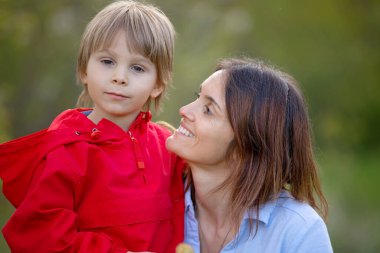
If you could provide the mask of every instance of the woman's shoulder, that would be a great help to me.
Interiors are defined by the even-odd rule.
[[[278,215],[285,216],[292,220],[299,220],[300,222],[304,222],[308,223],[312,221],[321,220],[323,219],[320,216],[308,203],[296,200],[290,193],[286,191],[282,191],[276,201],[275,207],[275,211]]]
[[[285,243],[289,249],[305,249],[296,252],[332,252],[331,245],[326,225],[322,218],[308,203],[299,201],[297,200],[287,192],[282,192],[276,201],[271,216],[269,223],[268,222],[271,231],[282,231],[287,235],[283,237],[289,239]]]
[[[258,219],[264,224],[267,229],[276,229],[280,228],[284,230],[305,230],[309,229],[314,226],[320,226],[325,227],[325,223],[321,217],[308,203],[299,201],[294,198],[290,193],[286,191],[282,191],[276,198],[266,203],[260,207]],[[249,217],[251,218],[255,218],[255,212],[250,210]]]

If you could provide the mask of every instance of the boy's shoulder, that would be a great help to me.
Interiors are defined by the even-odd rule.
[[[39,164],[48,153],[60,146],[73,142],[80,141],[81,137],[77,135],[70,129],[65,127],[59,128],[51,128],[52,124],[50,127],[31,134],[14,139],[4,143],[0,144],[0,177],[3,182],[3,191],[5,195],[16,208],[22,200],[33,176]],[[58,116],[53,122],[63,115],[68,113],[67,110]],[[17,189],[16,193],[13,189]]]
[[[69,140],[66,138],[57,138],[57,135],[64,136],[69,136],[61,132],[51,131],[45,129],[38,132],[4,143],[0,145],[0,177],[3,182],[3,190],[4,194],[12,204],[16,207],[21,203],[27,191],[31,181],[34,176],[39,165],[44,158],[46,154],[58,146],[62,145]]]
[[[52,147],[74,141],[76,136],[70,128],[66,126],[62,127],[62,123],[67,117],[67,115],[71,115],[74,111],[78,111],[73,109],[69,109],[59,114],[53,121],[49,127],[31,134],[26,135],[0,144],[0,155],[7,155],[16,153],[20,153],[31,152],[39,153],[46,148],[48,149]]]
[[[171,125],[168,123],[164,121],[160,121],[154,122],[150,121],[152,122],[149,122],[149,130],[150,134],[152,134],[165,137],[166,138],[173,134],[173,133],[175,130],[175,128]]]
[[[169,123],[165,121],[157,121],[155,124],[159,126],[161,128],[163,128],[169,131],[171,132],[169,133],[172,133],[176,130],[174,126]]]

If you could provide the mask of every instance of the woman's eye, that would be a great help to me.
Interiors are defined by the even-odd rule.
[[[107,59],[102,59],[101,62],[106,65],[112,65],[115,63],[111,60]]]
[[[211,115],[212,114],[210,109],[208,105],[204,105],[203,108],[203,113],[208,114],[206,115]]]
[[[144,72],[144,70],[141,66],[135,65],[131,67],[131,69],[137,72]]]

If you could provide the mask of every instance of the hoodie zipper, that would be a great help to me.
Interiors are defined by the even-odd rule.
[[[142,152],[141,149],[141,147],[138,141],[133,135],[131,131],[128,131],[130,138],[133,144],[133,148],[136,159],[137,166],[139,171],[141,174],[141,178],[144,184],[147,184],[147,179],[146,177],[143,169],[145,169],[145,165]]]
[[[132,135],[131,131],[128,131],[128,132],[133,144],[133,147],[137,163],[137,168],[141,170],[145,168],[145,164],[144,162],[142,153],[140,145],[136,138]]]

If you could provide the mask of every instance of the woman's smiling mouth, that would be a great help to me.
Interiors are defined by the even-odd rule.
[[[177,130],[177,131],[183,135],[187,136],[188,137],[194,137],[196,136],[189,131],[180,125]]]

